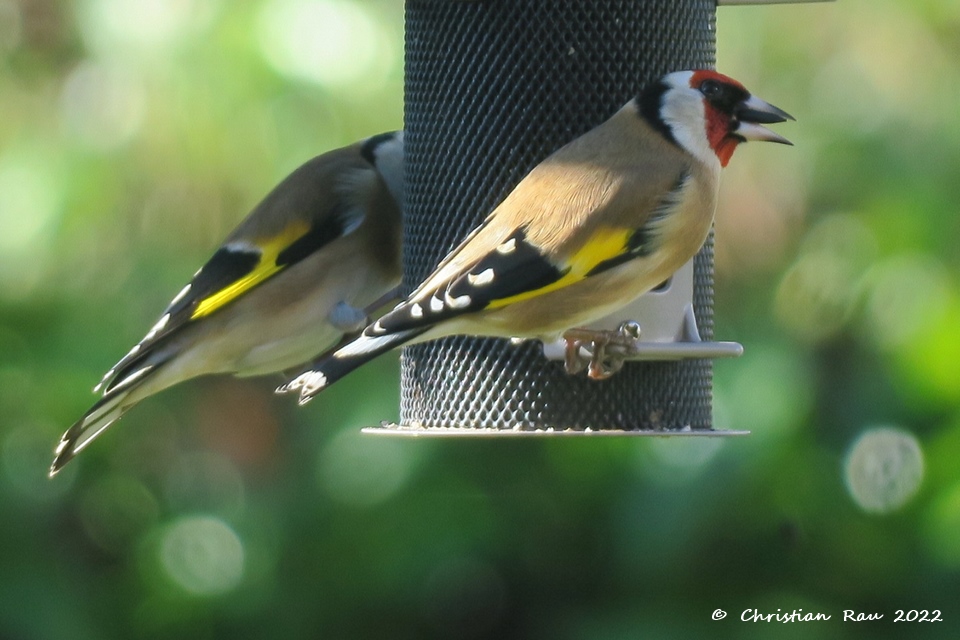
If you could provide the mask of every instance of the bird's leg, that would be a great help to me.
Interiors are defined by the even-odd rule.
[[[588,350],[591,354],[588,363],[588,377],[595,380],[603,380],[617,373],[622,367],[625,360],[636,353],[636,345],[641,333],[639,324],[632,321],[622,323],[616,330],[592,330],[576,328],[568,330],[563,336],[566,344],[565,357],[565,368],[568,373],[575,374],[585,367],[584,358],[580,356],[580,348],[589,345]]]
[[[584,368],[585,364],[584,358],[580,355],[580,349],[583,344],[583,339],[578,337],[580,334],[589,333],[585,330],[581,329],[572,329],[564,333],[563,337],[565,344],[565,371],[570,375],[574,375],[580,372]]]
[[[587,374],[590,379],[595,380],[600,380],[607,379],[622,368],[623,360],[614,358],[607,355],[607,347],[614,332],[606,332],[603,336],[599,336],[594,340],[592,355],[588,368]]]

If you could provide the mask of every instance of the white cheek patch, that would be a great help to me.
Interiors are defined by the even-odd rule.
[[[664,94],[661,110],[661,118],[669,127],[673,136],[678,144],[701,161],[709,165],[719,165],[719,159],[709,143],[706,128],[706,114],[702,95],[697,91],[689,87],[690,72],[683,74],[672,74],[671,89]]]

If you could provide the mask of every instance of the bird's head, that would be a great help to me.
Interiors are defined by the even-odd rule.
[[[659,130],[670,139],[703,161],[708,162],[718,159],[721,165],[725,167],[739,143],[754,140],[791,144],[787,139],[761,125],[795,119],[782,110],[754,96],[739,82],[722,74],[709,70],[689,70],[671,73],[644,89],[638,100],[641,112]]]

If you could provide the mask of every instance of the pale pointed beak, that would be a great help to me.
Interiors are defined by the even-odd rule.
[[[792,145],[790,141],[776,133],[762,126],[762,124],[780,123],[789,120],[796,120],[790,114],[754,96],[750,96],[747,100],[742,101],[734,110],[734,114],[737,124],[732,133],[746,140],[766,141]]]

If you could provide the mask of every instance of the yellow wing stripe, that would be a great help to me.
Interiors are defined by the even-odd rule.
[[[570,259],[562,268],[567,271],[561,278],[543,287],[490,302],[487,309],[495,309],[536,297],[562,288],[583,280],[597,265],[620,255],[627,249],[629,239],[635,230],[604,227],[597,230],[594,234]]]
[[[263,242],[257,242],[261,252],[260,261],[254,269],[246,275],[202,300],[193,312],[190,319],[193,320],[210,315],[283,269],[287,265],[277,265],[277,258],[281,252],[309,231],[310,225],[305,222],[294,222],[278,235]]]

